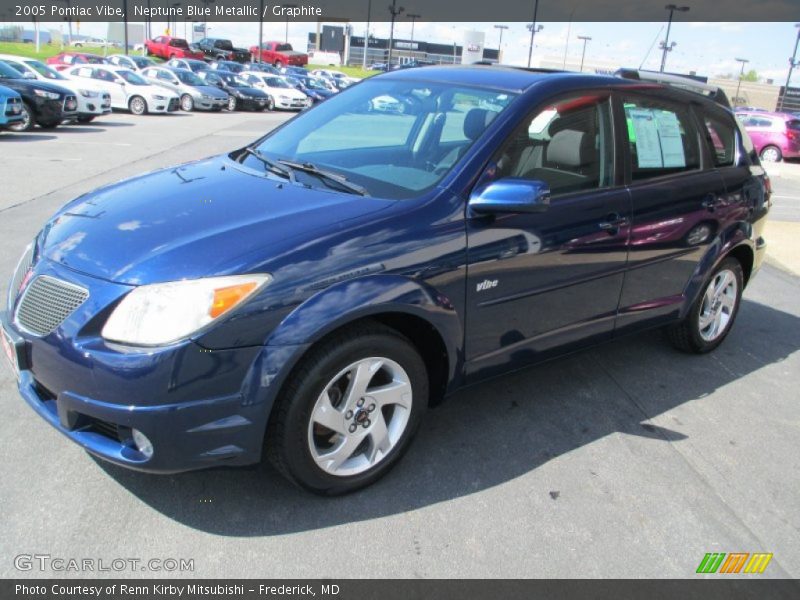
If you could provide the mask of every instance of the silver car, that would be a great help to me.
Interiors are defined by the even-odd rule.
[[[219,111],[228,106],[228,94],[216,87],[208,85],[193,72],[187,69],[160,66],[145,68],[140,74],[153,84],[162,86],[179,95],[181,109],[185,111],[200,110],[210,110]]]

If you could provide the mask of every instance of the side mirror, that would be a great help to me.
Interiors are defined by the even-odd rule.
[[[544,212],[548,209],[550,202],[550,190],[548,184],[539,180],[529,180],[517,178],[503,178],[483,186],[472,195],[469,201],[469,206],[472,211],[479,214],[510,213],[539,213]]]

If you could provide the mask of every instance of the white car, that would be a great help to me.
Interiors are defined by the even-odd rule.
[[[0,61],[20,72],[25,77],[33,80],[48,81],[70,90],[76,96],[78,104],[77,113],[77,121],[83,123],[88,123],[98,116],[111,113],[111,105],[110,94],[92,81],[78,82],[68,79],[61,73],[53,69],[37,59],[4,54],[0,54]]]
[[[251,86],[264,91],[269,96],[272,101],[274,108],[290,110],[301,110],[311,106],[312,100],[304,93],[296,89],[283,77],[267,73],[250,71],[246,71],[239,74],[239,78]]]
[[[346,74],[336,70],[318,69],[311,72],[315,76],[330,80],[338,80],[344,82],[348,85],[351,85],[360,81],[359,79],[347,76]]]
[[[94,82],[111,95],[111,108],[127,110],[136,115],[140,115],[148,113],[159,113],[176,112],[180,109],[178,95],[162,87],[153,85],[138,74],[126,68],[107,65],[84,65],[69,68],[64,72],[68,78],[78,81],[90,80]]]
[[[130,69],[134,71],[140,71],[145,68],[158,65],[157,63],[150,58],[145,56],[129,55],[116,54],[108,57],[106,59],[109,64]]]
[[[100,38],[92,37],[88,37],[86,38],[72,41],[70,45],[76,48],[87,47],[113,47],[112,43]]]

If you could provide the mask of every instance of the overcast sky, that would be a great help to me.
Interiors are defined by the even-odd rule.
[[[788,59],[793,49],[797,31],[793,23],[703,23],[678,21],[673,23],[669,39],[678,43],[668,58],[667,70],[683,72],[695,71],[699,74],[713,76],[739,72],[740,65],[734,58],[749,59],[748,69],[753,67],[761,77],[774,78],[776,84],[783,84],[788,70]],[[661,56],[657,43],[665,38],[665,23],[555,23],[543,22],[544,29],[536,35],[534,53],[563,56],[569,30],[568,54],[579,58],[582,44],[575,36],[584,35],[592,37],[587,48],[587,57],[602,60],[609,60],[621,65],[637,67],[646,59],[644,68],[658,69]],[[486,32],[486,47],[497,48],[499,30],[494,28],[495,23],[439,23],[417,22],[414,28],[414,38],[451,44],[455,38],[460,44],[465,30],[474,29]],[[503,23],[509,27],[503,34],[504,63],[526,65],[530,36],[523,23]],[[230,37],[237,45],[250,46],[257,41],[258,23],[209,23],[209,34],[216,37]],[[316,29],[313,23],[292,22],[289,26],[289,41],[299,49],[305,49],[308,32]],[[284,39],[285,23],[264,23],[264,39]],[[105,36],[106,25],[102,23],[86,23],[81,25],[81,34]],[[403,18],[395,24],[395,38],[408,39],[411,34],[411,21]],[[371,23],[370,32],[379,37],[389,37],[389,23]],[[365,23],[353,23],[355,35],[364,35]],[[153,34],[163,33],[165,23],[153,23]],[[183,24],[179,22],[176,34],[183,35]],[[792,81],[799,86],[800,73]]]

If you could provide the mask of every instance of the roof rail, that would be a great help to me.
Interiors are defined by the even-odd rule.
[[[691,78],[658,72],[627,68],[620,68],[613,74],[618,77],[633,80],[650,82],[663,84],[682,89],[709,97],[718,104],[726,108],[731,109],[731,105],[724,91],[720,88]]]
[[[512,69],[536,73],[563,73],[567,71],[556,69],[533,67],[525,67],[514,65],[503,64],[487,60],[483,60],[470,64],[480,66],[492,66]]]

